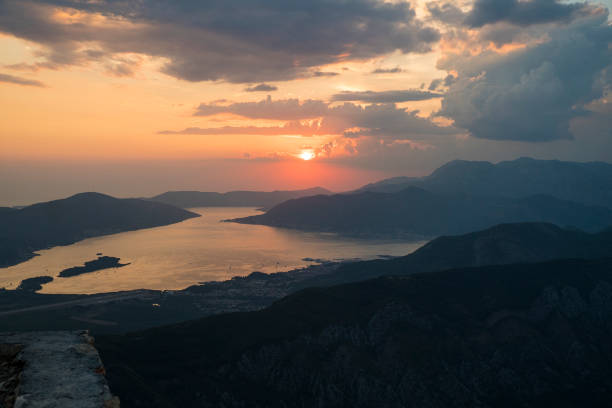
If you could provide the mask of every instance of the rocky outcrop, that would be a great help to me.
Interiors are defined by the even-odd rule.
[[[17,395],[20,376],[23,368],[24,362],[17,357],[23,348],[23,346],[16,344],[0,344],[0,408],[13,407]]]
[[[612,259],[591,261],[568,260],[543,263],[470,268],[379,279],[327,288],[309,289],[293,294],[262,311],[221,315],[179,325],[101,340],[100,348],[109,370],[109,380],[114,389],[130,406],[209,407],[389,407],[445,408],[450,407],[608,407],[612,392]]]
[[[0,406],[10,408],[119,408],[119,400],[111,394],[105,378],[105,370],[97,351],[93,344],[93,339],[85,330],[75,332],[50,332],[10,333],[0,334],[0,374],[1,385],[0,390]]]

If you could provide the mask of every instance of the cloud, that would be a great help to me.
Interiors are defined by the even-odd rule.
[[[32,68],[59,68],[112,58],[125,53],[134,53],[163,58],[165,62],[162,71],[177,78],[189,81],[223,80],[235,83],[248,83],[285,80],[327,74],[316,68],[342,61],[361,61],[382,56],[393,52],[408,53],[427,53],[439,38],[438,32],[418,19],[408,2],[391,3],[381,0],[311,0],[306,2],[277,0],[254,2],[250,0],[184,0],[119,1],[115,0],[82,1],[78,0],[5,0],[0,2],[0,31],[38,44],[43,47],[39,60]],[[99,54],[94,56],[87,50],[96,50]]]
[[[339,73],[333,72],[316,71],[312,73],[313,78],[314,77],[331,77],[339,75]]]
[[[278,90],[279,89],[275,86],[263,83],[262,83],[255,86],[253,86],[245,88],[246,93],[247,92],[269,92]]]
[[[26,86],[45,87],[45,84],[41,82],[36,80],[32,80],[24,78],[11,75],[5,74],[0,73],[0,82],[9,83]]]
[[[299,99],[273,100],[270,95],[266,99],[256,102],[244,102],[234,103],[227,105],[221,105],[213,103],[203,103],[199,105],[194,114],[196,116],[209,116],[221,113],[229,113],[253,119],[299,120],[304,119],[320,117],[328,112],[328,104],[319,100],[308,100],[300,102]]]
[[[428,88],[430,91],[434,91],[439,89],[444,86],[444,87],[448,87],[452,85],[456,80],[455,76],[451,74],[448,74],[445,78],[441,78],[432,80]]]
[[[399,67],[389,68],[378,68],[372,71],[373,74],[389,74],[405,72],[404,71],[401,67],[397,66]]]
[[[439,62],[439,67],[451,71],[457,71],[458,77],[445,94],[439,114],[453,119],[456,126],[466,129],[475,137],[484,139],[538,142],[572,138],[570,123],[573,119],[587,114],[583,108],[586,104],[601,97],[611,85],[605,70],[611,70],[612,52],[609,45],[612,40],[612,27],[608,23],[608,13],[600,8],[597,13],[577,19],[569,25],[560,25],[548,30],[548,39],[505,54],[487,51],[477,55],[450,55]]]
[[[330,129],[342,130],[343,136],[350,138],[366,136],[391,140],[422,140],[434,135],[450,135],[460,133],[455,127],[440,126],[426,118],[418,117],[418,111],[408,111],[398,108],[393,104],[374,104],[363,107],[349,103],[340,106],[331,108],[329,114],[323,118],[322,127]]]
[[[432,2],[434,1],[427,3],[427,8],[429,12],[434,19],[450,25],[459,25],[463,23],[466,17],[465,13],[451,1]]]
[[[307,137],[310,136],[326,134],[321,127],[319,122],[315,121],[310,124],[303,124],[298,121],[292,121],[279,126],[226,126],[214,128],[207,128],[191,127],[176,131],[166,130],[158,132],[158,134],[171,135],[267,135],[271,136],[280,135],[298,135]]]
[[[331,101],[359,101],[373,103],[395,103],[411,101],[419,101],[442,97],[444,95],[441,94],[413,89],[403,90],[382,91],[378,92],[372,91],[346,91],[336,94],[331,97]]]
[[[338,106],[319,100],[300,101],[296,99],[274,100],[269,95],[264,101],[235,103],[225,105],[215,104],[201,104],[195,111],[194,116],[209,116],[230,113],[250,119],[265,119],[291,122],[279,127],[231,127],[211,129],[187,129],[179,133],[193,132],[199,134],[241,133],[240,129],[244,130],[244,134],[288,134],[289,128],[302,136],[323,135],[337,135],[350,138],[365,137],[374,137],[394,139],[421,139],[431,135],[443,135],[456,134],[461,132],[454,127],[440,126],[428,119],[418,116],[418,111],[407,111],[398,107],[393,103],[373,104],[362,106],[348,102]],[[315,120],[307,125],[300,123],[306,120]]]
[[[564,3],[554,0],[476,0],[472,9],[466,17],[465,23],[472,27],[481,27],[485,25],[500,22],[506,22],[521,26],[561,21],[568,22],[582,10],[589,6],[585,3]]]

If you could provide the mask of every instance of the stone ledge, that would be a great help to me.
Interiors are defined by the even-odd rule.
[[[87,331],[58,331],[48,332],[0,333],[0,345],[4,345],[1,349],[8,350],[18,348],[16,358],[23,365],[18,377],[18,384],[15,390],[14,408],[119,408],[119,399],[112,396],[105,377],[105,370],[98,353],[93,344],[93,339]]]

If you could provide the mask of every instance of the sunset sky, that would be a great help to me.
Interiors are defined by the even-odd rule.
[[[170,190],[294,189],[319,185],[339,192],[392,175],[423,175],[451,159],[500,161],[524,156],[579,161],[612,161],[612,28],[608,11],[612,2],[559,2],[552,0],[401,1],[355,0],[0,0],[0,205],[19,205],[91,190],[119,196],[148,196]]]

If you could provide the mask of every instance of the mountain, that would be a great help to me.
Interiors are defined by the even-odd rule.
[[[496,196],[478,196],[463,194],[446,194],[434,193],[415,187],[409,187],[404,190],[394,193],[365,192],[352,194],[320,195],[286,201],[259,215],[231,220],[238,223],[258,224],[307,230],[336,232],[351,234],[382,234],[386,235],[409,234],[428,237],[449,234],[459,234],[483,229],[501,223],[528,222],[547,222],[589,230],[598,230],[612,224],[612,210],[599,206],[591,206],[540,195],[516,199]]]
[[[428,176],[420,178],[394,178],[367,185],[356,191],[395,192],[400,191],[410,186],[417,186],[432,192],[449,194],[462,193],[473,195],[498,195],[517,198],[539,194],[549,195],[561,199],[593,205],[602,205],[612,208],[612,164],[601,162],[578,163],[553,160],[539,160],[528,158],[522,158],[512,161],[505,161],[497,163],[456,160],[443,165]]]
[[[357,407],[410,407],[431,408],[454,407],[608,407],[612,391],[612,259],[598,260],[564,260],[545,263],[480,267],[377,279],[353,284],[300,291],[261,311],[213,316],[196,321],[115,337],[97,337],[97,346],[102,356],[111,388],[125,407]]]
[[[314,286],[327,286],[365,280],[387,275],[405,275],[417,273],[438,271],[446,269],[547,261],[565,258],[592,259],[612,257],[612,228],[593,234],[571,229],[564,229],[552,224],[540,223],[519,223],[498,225],[488,229],[462,235],[437,237],[411,254],[389,260],[372,260],[341,265],[334,273],[310,278],[300,282],[298,286],[302,288]]]
[[[160,226],[179,222],[199,215],[170,205],[136,199],[118,199],[98,193],[81,193],[65,199],[36,204],[17,210],[0,212],[0,266],[4,267],[22,262],[34,256],[33,251],[60,245],[67,245],[86,238],[145,228]]]
[[[190,191],[175,191],[167,192],[151,198],[150,200],[168,204],[183,208],[188,208],[210,206],[249,206],[264,207],[268,208],[287,200],[297,198],[308,196],[326,194],[331,194],[331,192],[320,187],[301,190],[264,192],[252,191],[234,191],[225,193]]]
[[[400,176],[381,180],[380,181],[368,184],[354,191],[355,192],[373,191],[374,192],[395,192],[400,191],[411,185],[413,183],[417,183],[422,179],[417,177],[408,177]]]

